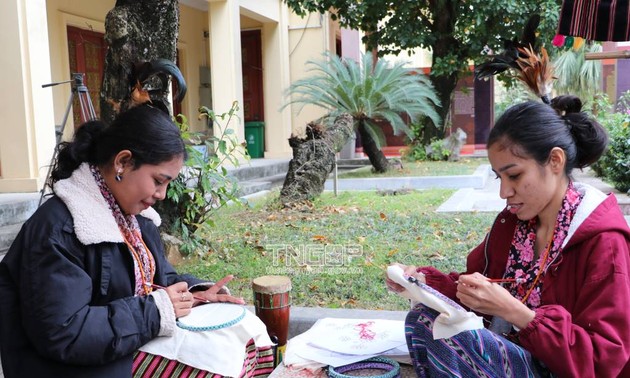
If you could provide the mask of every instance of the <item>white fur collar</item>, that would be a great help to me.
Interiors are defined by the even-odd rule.
[[[87,163],[82,163],[72,174],[70,178],[58,181],[54,185],[54,192],[67,206],[73,218],[74,230],[80,242],[86,245],[95,244],[103,242],[124,242],[122,235],[107,203],[101,193]],[[161,220],[157,212],[151,207],[139,214],[153,221],[156,226],[160,226]]]
[[[578,182],[574,182],[574,187],[576,190],[584,195],[571,222],[567,235],[564,240],[562,247],[564,248],[571,238],[575,233],[577,229],[588,217],[607,197],[607,195],[590,185]]]

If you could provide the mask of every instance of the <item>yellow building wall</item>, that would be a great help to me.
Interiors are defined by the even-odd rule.
[[[322,60],[324,51],[329,51],[334,53],[334,38],[330,37],[330,31],[328,19],[328,15],[322,15],[313,13],[303,18],[291,12],[289,19],[289,43],[290,77],[291,83],[313,74],[308,72],[309,67],[306,62],[310,60]],[[297,135],[303,135],[306,125],[311,121],[319,118],[326,114],[326,110],[312,106],[305,106],[300,110],[301,105],[292,104],[291,107],[291,114],[292,132]]]
[[[242,97],[239,30],[261,29],[264,78],[265,128],[265,158],[291,157],[291,151],[287,140],[291,134],[302,134],[307,123],[322,116],[326,111],[316,108],[306,108],[298,113],[296,106],[283,107],[289,100],[285,95],[290,83],[307,76],[306,65],[307,60],[321,59],[324,51],[334,51],[335,41],[334,26],[327,15],[313,14],[304,18],[291,13],[281,0],[217,0],[208,2],[210,12],[180,5],[179,64],[188,84],[188,93],[181,106],[193,130],[205,130],[206,121],[198,119],[198,105],[213,105],[219,111]],[[54,126],[62,121],[72,88],[69,83],[42,89],[41,84],[70,80],[67,34],[67,26],[104,33],[106,15],[115,6],[116,0],[2,0],[8,22],[0,23],[0,30],[5,30],[6,48],[14,47],[13,59],[6,58],[5,68],[15,64],[21,73],[4,75],[3,79],[9,87],[16,88],[13,95],[6,93],[0,95],[7,109],[13,109],[11,122],[15,138],[0,144],[0,163],[3,169],[0,178],[0,192],[15,191],[32,191],[40,186],[54,146]],[[204,70],[204,76],[209,71],[216,82],[210,92],[200,84],[200,67],[210,67],[213,62],[217,72]],[[74,126],[70,116],[65,128],[64,139],[70,139]],[[15,14],[26,15],[25,21],[12,22],[8,19]],[[240,139],[243,135],[243,125],[236,121],[235,128]],[[26,89],[22,97],[15,96],[20,86]],[[21,26],[20,22],[32,23],[26,28]],[[205,103],[214,95],[213,104]],[[25,37],[15,37],[22,32]],[[36,21],[39,14],[43,20]]]
[[[42,187],[46,167],[52,156],[55,136],[51,94],[40,86],[50,82],[51,78],[49,68],[49,43],[46,35],[47,25],[46,9],[44,0],[3,0],[0,4],[0,44],[3,48],[3,53],[0,57],[0,87],[4,88],[0,94],[0,113],[3,117],[0,127],[0,192],[36,192]]]
[[[106,15],[115,5],[115,0],[86,1],[82,0],[48,0],[47,5],[51,59],[51,72],[54,81],[63,81],[69,79],[69,65],[67,35],[67,27],[72,26],[101,33],[105,32],[104,24]],[[204,48],[204,37],[203,33],[206,17],[205,12],[181,5],[180,10],[180,31],[178,43],[178,47],[180,54],[180,67],[189,87],[182,105],[182,111],[188,118],[193,130],[202,130],[204,126],[198,118],[199,96],[199,65],[207,62],[207,48]],[[63,116],[70,91],[70,84],[57,86],[52,88],[54,99],[55,118],[59,123]],[[65,138],[71,137],[73,126],[71,117],[65,131]]]
[[[178,44],[179,56],[179,67],[187,81],[188,91],[182,104],[182,113],[187,116],[192,130],[197,131],[206,131],[205,120],[200,120],[198,110],[200,105],[204,105],[208,106],[210,104],[202,104],[200,100],[200,66],[209,66],[209,59],[208,40],[204,35],[204,31],[208,31],[207,22],[207,16],[205,12],[186,6],[180,6],[180,24]]]
[[[52,78],[54,82],[70,80],[70,74],[67,37],[67,27],[72,26],[101,33],[105,32],[104,20],[106,15],[115,5],[115,0],[86,1],[82,0],[46,0],[48,19],[48,30],[50,47],[51,69]],[[64,84],[49,88],[53,92],[54,112],[55,122],[59,124],[63,117],[71,90],[70,84]],[[74,128],[72,116],[70,116],[64,131],[64,139],[71,138]]]
[[[67,37],[67,25],[105,33],[104,21],[107,14],[115,5],[115,0],[86,1],[82,0],[47,0],[52,76],[54,81],[69,80],[69,67]],[[200,100],[200,66],[210,67],[209,37],[204,37],[204,31],[209,31],[208,16],[206,12],[186,6],[180,6],[180,25],[178,45],[181,70],[187,81],[188,91],[182,105],[182,112],[186,115],[193,131],[205,131],[205,121],[198,120],[198,107],[202,104]],[[288,28],[288,50],[291,82],[307,76],[305,62],[314,59],[321,59],[324,51],[334,51],[335,41],[335,33],[328,15],[312,14],[304,18],[288,12],[288,25],[280,25],[280,28]],[[242,30],[262,28],[263,38],[265,33],[262,22],[246,16],[254,11],[263,12],[258,17],[264,20],[265,16],[278,17],[278,2],[274,0],[265,0],[263,5],[251,1],[241,4],[246,13],[240,17]],[[291,109],[291,129],[293,133],[302,134],[307,123],[324,115],[326,111],[313,107],[305,107],[299,114],[295,104]],[[62,118],[70,91],[70,85],[62,85],[53,88],[55,118],[59,123]],[[284,93],[272,93],[273,97],[278,96],[282,99],[274,102],[284,104],[288,99]],[[70,138],[73,128],[71,117],[66,128],[65,138]],[[279,138],[286,139],[283,134]]]

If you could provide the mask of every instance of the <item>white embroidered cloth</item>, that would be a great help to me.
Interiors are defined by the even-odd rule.
[[[387,267],[387,274],[390,279],[404,287],[406,290],[399,294],[407,298],[421,303],[441,313],[436,319],[433,326],[433,335],[434,339],[449,338],[463,331],[479,329],[483,328],[483,319],[472,312],[467,311],[458,304],[429,286],[421,283],[413,283],[408,281],[404,274],[403,269],[395,265]]]
[[[191,366],[200,369],[225,376],[236,377],[241,373],[244,361],[246,344],[252,338],[258,348],[273,345],[267,333],[265,324],[254,314],[240,305],[225,303],[210,303],[193,308],[190,316],[180,318],[181,321],[190,324],[194,321],[197,326],[210,326],[232,321],[235,314],[242,314],[241,309],[245,310],[245,316],[235,324],[228,327],[206,331],[191,331],[177,327],[173,336],[163,337],[158,337],[141,347],[141,351],[162,356]],[[202,322],[198,319],[207,319],[207,323]],[[235,305],[239,311],[234,311]],[[229,314],[229,320],[225,314]]]

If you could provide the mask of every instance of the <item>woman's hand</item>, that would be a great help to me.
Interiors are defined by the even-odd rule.
[[[457,294],[457,298],[466,306],[475,311],[493,316],[497,315],[521,329],[526,327],[534,318],[535,312],[531,310],[525,305],[511,295],[505,288],[498,284],[490,282],[488,278],[478,273],[474,273],[469,275],[460,275],[458,279]]]
[[[426,283],[424,274],[417,272],[417,267],[413,266],[408,266],[396,263],[392,264],[399,267],[402,269],[405,276],[414,277],[421,283]],[[397,293],[402,293],[405,289],[404,287],[393,281],[388,277],[386,275],[386,283],[387,289],[391,291]]]
[[[222,290],[227,283],[231,281],[235,277],[232,275],[228,275],[217,282],[206,290],[204,291],[196,291],[194,294],[196,298],[203,299],[208,302],[226,302],[238,304],[245,304],[244,298],[239,297],[235,297],[231,295],[226,293],[226,290]],[[195,305],[199,304],[204,303],[203,301],[195,301]]]
[[[193,299],[192,295],[188,290],[188,284],[185,282],[179,282],[165,288],[172,303],[173,307],[175,311],[175,317],[177,318],[185,316],[189,314],[193,305]]]

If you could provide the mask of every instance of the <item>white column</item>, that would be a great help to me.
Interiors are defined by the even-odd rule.
[[[290,84],[290,77],[288,35],[288,9],[282,1],[277,1],[280,8],[279,21],[264,23],[262,32],[263,56],[263,73],[265,120],[265,158],[274,158],[290,157],[292,152],[287,140],[291,134],[291,106],[280,109],[289,100],[283,95]]]
[[[0,24],[2,28],[0,35],[0,44],[3,48],[3,52],[0,56],[0,87],[2,91],[0,106],[2,117],[0,124],[0,192],[35,192],[41,188],[53,152],[55,141],[54,127],[55,123],[51,88],[40,87],[51,81],[48,34],[45,0],[2,0],[0,4]]]
[[[210,45],[211,79],[212,93],[212,107],[216,114],[226,113],[231,107],[234,101],[238,101],[240,109],[238,113],[238,119],[233,118],[230,125],[237,133],[239,140],[244,140],[242,76],[242,67],[241,50],[239,5],[237,0],[211,0],[209,4],[208,16],[210,35],[209,41]]]

